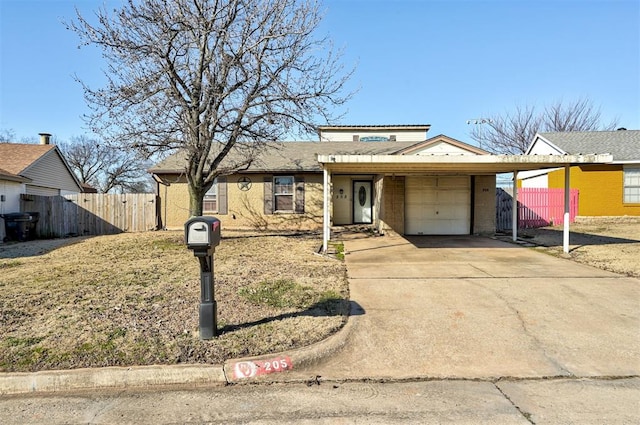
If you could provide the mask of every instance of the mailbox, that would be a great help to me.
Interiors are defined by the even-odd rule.
[[[200,326],[200,338],[206,340],[217,336],[217,303],[215,299],[214,284],[214,258],[213,254],[216,246],[220,245],[221,235],[221,228],[220,221],[213,217],[199,216],[189,219],[185,224],[185,241],[189,249],[193,250],[194,256],[198,258],[200,264],[201,284],[201,299],[199,316]]]
[[[215,247],[220,244],[221,236],[220,221],[214,217],[202,216],[190,218],[185,224],[185,240],[188,248],[194,250],[194,254],[198,256],[198,252],[204,252],[213,251]]]

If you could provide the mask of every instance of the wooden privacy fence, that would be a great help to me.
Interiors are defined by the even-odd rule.
[[[533,228],[561,224],[564,220],[564,189],[530,188],[518,188],[518,228]],[[512,189],[498,188],[496,196],[496,231],[512,230]],[[570,222],[574,222],[578,211],[579,193],[578,189],[571,189],[569,214]]]
[[[124,232],[135,232],[153,230],[157,228],[157,216],[156,212],[158,201],[155,194],[86,194],[82,193],[76,195],[54,196],[21,195],[20,212],[39,212],[39,219],[36,229],[37,237],[47,238],[73,236],[114,234]]]

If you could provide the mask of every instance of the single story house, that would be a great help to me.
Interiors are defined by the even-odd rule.
[[[537,134],[527,150],[526,155],[570,155],[596,153],[610,153],[614,160],[606,164],[587,164],[577,165],[570,168],[570,187],[579,190],[578,216],[640,216],[640,130],[620,130],[616,131],[560,132],[551,132]],[[563,169],[549,169],[518,173],[519,186],[527,188],[562,188],[564,184],[565,174]]]
[[[20,212],[20,196],[26,194],[50,196],[82,193],[81,184],[67,163],[59,149],[54,145],[50,144],[50,135],[42,132],[39,144],[0,143],[0,214]],[[5,227],[4,220],[0,217],[0,242],[5,236]]]
[[[282,142],[266,152],[245,171],[219,178],[205,198],[205,214],[217,215],[226,228],[293,229],[323,229],[325,248],[331,226],[357,224],[369,225],[380,232],[392,231],[407,235],[492,234],[495,230],[496,174],[570,165],[577,163],[601,163],[612,159],[605,155],[578,156],[568,155],[492,155],[481,149],[444,135],[425,138],[430,125],[400,125],[396,126],[333,126],[319,127],[319,142]],[[178,153],[151,167],[161,201],[160,218],[165,228],[181,228],[190,215],[184,153]]]

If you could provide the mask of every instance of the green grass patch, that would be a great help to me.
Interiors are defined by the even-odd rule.
[[[22,263],[22,262],[18,260],[10,260],[12,261],[1,262],[0,265],[0,269],[7,269],[17,267],[23,264]]]
[[[173,237],[168,237],[160,239],[153,240],[151,245],[153,249],[164,251],[171,250],[186,249],[185,243],[181,237],[171,236]]]
[[[341,242],[330,242],[330,244],[333,248],[335,252],[335,257],[339,260],[344,261],[345,256],[344,249],[344,244]]]
[[[337,292],[332,290],[322,291],[314,291],[313,288],[301,285],[290,279],[282,279],[273,281],[264,281],[252,286],[239,289],[239,295],[245,298],[251,302],[258,305],[265,305],[276,308],[291,309],[307,309],[320,310],[329,315],[344,314],[346,299]]]
[[[280,279],[272,281],[264,281],[251,286],[239,289],[239,294],[255,304],[262,305],[266,305],[277,308],[306,308],[313,304],[318,295],[310,288],[303,286],[290,279]]]
[[[5,341],[6,346],[11,347],[28,347],[39,343],[46,338],[42,337],[28,337],[24,338],[14,337],[7,337]]]

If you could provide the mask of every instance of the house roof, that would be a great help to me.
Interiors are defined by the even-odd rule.
[[[30,179],[15,174],[1,168],[0,169],[0,180],[2,180],[13,181],[23,183],[21,182],[26,182],[30,181]]]
[[[31,144],[9,143],[0,143],[0,168],[1,168],[15,175],[19,175],[22,173],[48,152],[55,149],[55,145],[41,145]]]
[[[435,144],[443,142],[469,152],[470,153],[478,155],[486,155],[491,153],[448,136],[441,134],[436,136],[435,136],[428,139],[423,142],[415,143],[411,146],[400,151],[398,153],[403,155],[410,154],[426,149]]]
[[[2,170],[7,171],[6,180],[10,180],[24,182],[30,182],[31,180],[23,175],[27,170],[43,158],[53,152],[59,157],[71,177],[78,187],[81,188],[81,184],[75,174],[71,169],[61,152],[55,145],[45,144],[0,143],[0,174],[2,174]],[[19,179],[11,178],[12,176]]]
[[[489,174],[557,167],[568,164],[607,163],[612,161],[611,155],[491,155],[482,150],[443,135],[440,135],[420,142],[278,142],[273,149],[266,149],[246,172],[250,173],[307,172],[322,172],[324,166],[334,172],[347,172],[406,173],[419,172],[458,173],[470,172],[480,174]],[[185,171],[185,152],[180,152],[155,165],[149,171],[157,175],[168,174],[179,174]],[[439,141],[445,141],[467,149],[474,155],[409,154],[426,148]],[[228,160],[233,162],[233,154],[229,154]]]
[[[317,159],[318,155],[393,155],[411,146],[416,145],[416,142],[308,142],[281,142],[276,144],[270,149],[266,149],[251,166],[246,172],[322,172],[322,167]],[[163,174],[180,173],[185,170],[185,152],[180,152],[171,156],[152,167],[149,171],[155,174]],[[232,153],[229,159],[233,159]]]
[[[640,162],[640,130],[619,130],[617,131],[562,132],[547,132],[538,134],[529,148],[528,153],[536,142],[539,136],[548,144],[557,149],[559,154],[603,154],[607,153],[613,155],[613,162]]]

